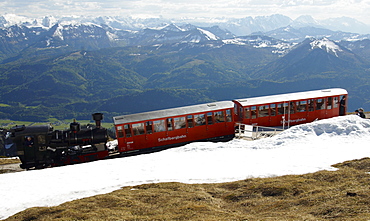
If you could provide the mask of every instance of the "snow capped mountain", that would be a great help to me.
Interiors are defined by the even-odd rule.
[[[356,41],[360,40],[369,39],[370,35],[361,35],[356,33],[352,33],[339,31],[333,31],[328,29],[310,26],[298,27],[290,26],[280,28],[267,32],[262,32],[254,33],[252,34],[264,35],[272,37],[278,39],[286,41],[298,43],[303,41],[307,38],[321,38],[325,37],[331,40],[338,41],[344,40],[349,41]]]
[[[11,51],[20,51],[26,47],[45,48],[68,47],[72,50],[84,48],[88,50],[92,50],[109,47],[126,46],[145,46],[161,44],[203,44],[209,47],[219,47],[225,44],[250,45],[252,47],[271,50],[271,53],[282,55],[286,54],[292,47],[308,38],[327,39],[326,43],[312,43],[315,47],[319,47],[339,56],[339,50],[334,47],[336,45],[329,45],[332,40],[338,41],[343,40],[351,41],[369,39],[370,35],[362,35],[345,32],[332,31],[321,27],[321,23],[310,16],[301,16],[294,20],[282,15],[250,17],[239,19],[215,19],[207,20],[183,19],[171,20],[160,18],[139,18],[111,16],[91,17],[76,16],[62,17],[45,16],[40,18],[29,18],[12,14],[0,15],[0,36],[4,42],[0,49],[0,53],[7,54]],[[238,34],[242,33],[249,33],[255,30],[260,31],[248,36]],[[350,24],[356,21],[343,18],[343,25],[345,20]],[[190,24],[190,20],[195,23]]]
[[[362,66],[367,63],[360,57],[349,50],[341,46],[337,43],[324,37],[320,39],[311,38],[307,38],[302,42],[298,44],[289,51],[289,53],[281,57],[267,66],[262,70],[256,73],[256,75],[262,75],[269,79],[277,80],[275,79],[298,80],[309,79],[313,76],[321,75],[334,78],[341,77],[344,76],[338,73],[353,73],[353,71],[358,71],[362,70]],[[268,75],[264,73],[269,73]]]
[[[0,27],[8,27],[12,25],[24,25],[28,27],[37,27],[50,28],[57,23],[61,23],[64,25],[71,24],[92,23],[98,25],[104,25],[109,26],[115,29],[126,30],[133,30],[137,31],[146,28],[156,28],[165,26],[167,24],[175,24],[179,26],[190,24],[200,27],[207,27],[218,26],[223,29],[226,29],[239,36],[248,35],[254,32],[266,32],[291,25],[294,28],[308,26],[320,28],[326,28],[335,31],[339,30],[363,34],[370,33],[370,27],[354,19],[345,17],[339,18],[334,18],[321,21],[316,20],[308,15],[301,16],[294,20],[284,15],[276,14],[269,16],[258,16],[254,18],[250,16],[243,18],[193,18],[171,19],[166,19],[161,17],[157,18],[137,18],[117,16],[99,16],[95,17],[75,16],[56,17],[52,16],[46,16],[39,18],[31,18],[10,14],[6,14],[0,17]]]
[[[335,42],[328,40],[330,39],[324,38],[322,39],[316,40],[316,39],[314,40],[310,43],[311,47],[312,50],[316,48],[319,48],[329,53],[333,54],[338,57],[338,52],[343,52],[339,45],[338,46]]]
[[[279,54],[282,55],[288,52],[295,44],[273,38],[267,36],[259,35],[249,35],[251,36],[235,37],[230,39],[226,39],[222,41],[226,44],[248,45],[250,45],[256,48],[271,48],[271,52],[275,54]]]

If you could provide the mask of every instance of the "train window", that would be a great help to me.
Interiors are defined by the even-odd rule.
[[[279,103],[277,109],[278,107],[278,113],[279,115],[283,115],[287,114],[288,107],[288,103]]]
[[[124,124],[124,130],[127,138],[132,136],[131,133],[130,125],[126,124],[125,126]]]
[[[24,145],[27,147],[33,147],[35,141],[33,136],[25,136],[24,138],[25,140]]]
[[[188,115],[187,118],[187,120],[188,128],[192,128],[193,126],[193,116],[192,115]]]
[[[206,121],[205,123],[206,119],[205,121],[205,114],[200,114],[198,115],[194,115],[195,122],[195,126],[198,126],[205,125]]]
[[[301,101],[297,102],[297,112],[305,112],[307,109],[307,101],[305,100],[303,101]]]
[[[258,117],[264,117],[269,116],[269,106],[267,105],[262,105],[264,106],[259,106]]]
[[[175,129],[179,129],[186,128],[186,124],[185,117],[176,117],[178,118],[174,118],[174,125]]]
[[[276,104],[270,104],[270,115],[272,116],[276,116]]]
[[[289,105],[289,112],[290,114],[294,114],[296,110],[296,106],[295,102],[290,102]]]
[[[212,112],[208,112],[207,115],[207,123],[208,125],[212,125],[213,123],[213,113]]]
[[[45,135],[39,135],[38,134],[37,139],[38,144],[46,144],[46,140]]]
[[[123,128],[122,126],[117,126],[117,134],[118,138],[120,138],[124,137]]]
[[[328,97],[327,100],[327,109],[332,109],[333,99],[333,97]]]
[[[132,128],[134,136],[135,135],[141,135],[145,133],[144,128],[144,123],[135,123],[137,124],[132,124]]]
[[[218,111],[220,112],[215,112],[215,119],[216,123],[225,122],[225,116],[224,111]]]
[[[231,110],[229,109],[227,110],[226,111],[226,121],[228,122],[232,122]]]
[[[163,120],[157,120],[153,122],[154,126],[154,132],[161,132],[166,130],[165,127],[165,121]]]
[[[316,99],[316,110],[320,110],[325,109],[325,99]]]
[[[250,111],[250,107],[246,107],[248,108],[245,108],[245,117],[243,118],[247,119],[250,119],[251,112]]]
[[[166,118],[167,129],[168,131],[172,131],[173,129],[173,123],[172,118],[168,118],[167,120]]]
[[[153,126],[152,128],[153,124],[152,121],[148,121],[145,123],[146,127],[146,133],[148,134],[152,134],[153,132]]]
[[[333,104],[334,108],[338,108],[338,105],[339,101],[338,97],[334,97],[334,103]]]
[[[252,106],[251,109],[251,113],[250,111],[251,115],[250,113],[251,119],[253,119],[257,118],[256,106]]]
[[[308,111],[310,112],[314,111],[314,99],[310,99],[309,101],[308,99]]]

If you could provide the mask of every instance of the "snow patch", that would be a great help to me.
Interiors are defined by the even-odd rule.
[[[342,52],[343,50],[336,44],[332,41],[326,38],[324,38],[320,40],[316,40],[310,43],[311,47],[311,49],[319,48],[326,51],[328,53],[332,52],[333,53],[338,57],[337,51],[338,52]]]
[[[210,40],[218,40],[219,38],[217,36],[210,32],[206,30],[199,28],[196,29],[198,30],[204,34],[205,34],[207,39]]]

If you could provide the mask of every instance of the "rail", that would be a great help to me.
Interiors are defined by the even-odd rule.
[[[280,132],[284,131],[284,129],[273,127],[268,127],[253,125],[249,125],[245,124],[237,123],[237,127],[236,136],[237,138],[241,138],[255,140],[262,138],[272,137],[273,136],[280,133]]]

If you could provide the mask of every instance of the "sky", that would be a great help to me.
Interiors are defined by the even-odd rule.
[[[0,174],[0,220],[4,219],[28,208],[39,206],[55,206],[68,201],[111,192],[125,186],[132,186],[150,183],[166,182],[199,183],[218,183],[241,180],[256,177],[267,177],[296,174],[304,174],[324,170],[330,171],[335,170],[331,165],[349,160],[359,159],[370,156],[370,150],[368,146],[370,139],[370,119],[363,119],[354,115],[347,115],[295,126],[273,137],[252,141],[237,139],[227,142],[214,143],[210,142],[199,142],[150,154],[105,160],[73,165],[37,170],[32,170],[13,173]]]
[[[354,18],[366,24],[370,24],[370,0],[226,0],[154,0],[53,0],[0,0],[0,14],[15,14],[30,17],[39,17],[47,15],[62,16],[78,15],[95,16],[103,16],[110,15],[140,17],[153,17],[176,18],[185,17],[189,18],[196,17],[230,17],[241,18],[250,16],[254,17],[259,16],[267,16],[275,14],[282,14],[294,19],[302,15],[310,15],[317,20],[321,20],[329,18],[346,17]]]

